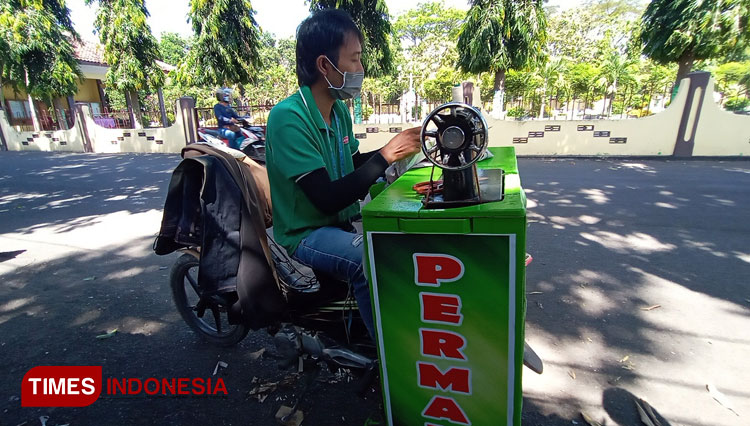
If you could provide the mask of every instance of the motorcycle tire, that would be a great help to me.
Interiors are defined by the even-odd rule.
[[[196,308],[197,302],[200,298],[197,288],[197,281],[199,261],[196,257],[190,254],[182,254],[172,267],[170,275],[170,285],[174,302],[178,311],[183,319],[194,332],[204,339],[216,345],[225,347],[234,346],[245,338],[249,331],[248,327],[242,324],[229,324],[227,320],[228,316],[228,306],[212,300],[204,313],[203,317],[199,317]]]

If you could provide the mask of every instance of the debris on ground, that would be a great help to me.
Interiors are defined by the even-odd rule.
[[[602,424],[596,421],[590,416],[586,413],[581,411],[581,415],[586,423],[590,426],[602,426]]]
[[[47,426],[47,421],[49,420],[49,416],[40,416],[39,419],[41,426]]]
[[[92,281],[96,279],[96,276],[89,276],[91,277],[87,277],[82,280],[84,281]]]
[[[573,370],[569,370],[568,373],[571,378],[575,380],[576,378],[576,374]]]
[[[732,412],[737,416],[740,414],[736,412],[729,401],[726,396],[722,393],[714,386],[710,384],[707,384],[706,387],[707,390],[714,400],[715,400],[720,404]]]
[[[266,349],[265,348],[261,348],[261,349],[255,352],[249,354],[251,360],[257,360],[262,357]]]
[[[543,292],[539,291],[533,291],[526,294],[531,295],[536,295],[543,294]]]
[[[302,422],[304,418],[303,412],[299,410],[292,412],[292,408],[282,405],[277,412],[275,416],[278,423],[284,426],[299,426]],[[286,422],[281,420],[286,417]]]
[[[621,368],[627,370],[633,370],[635,369],[635,365],[630,359],[630,357],[631,356],[627,355],[622,358],[619,362],[621,365],[622,363]]]
[[[246,393],[248,399],[252,397],[256,399],[262,404],[270,394],[280,387],[291,387],[295,384],[299,377],[299,374],[290,374],[280,381],[277,382],[269,381],[261,383],[259,377],[253,377],[251,384],[256,386]]]
[[[215,376],[218,372],[220,368],[227,368],[228,366],[228,364],[227,363],[222,361],[218,361],[216,365],[212,375]]]
[[[116,328],[110,331],[105,334],[99,335],[96,336],[97,339],[107,339],[112,337],[117,333],[118,329]]]
[[[641,308],[641,310],[646,311],[650,311],[661,307],[661,305],[660,304],[656,304],[648,307]]]

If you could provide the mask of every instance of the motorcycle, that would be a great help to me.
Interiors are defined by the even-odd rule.
[[[238,149],[248,156],[261,164],[265,164],[265,133],[263,127],[253,126],[249,117],[241,117],[237,120],[243,138]],[[218,145],[228,146],[228,140],[221,137],[219,130],[215,127],[199,127],[197,130],[200,141]]]

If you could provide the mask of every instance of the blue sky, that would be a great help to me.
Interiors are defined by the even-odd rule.
[[[256,11],[256,20],[263,29],[283,38],[294,36],[297,25],[308,15],[308,7],[304,0],[252,0],[253,7]],[[146,4],[151,16],[148,21],[153,34],[158,37],[161,32],[176,32],[188,37],[193,31],[186,20],[188,9],[188,0],[146,0]],[[95,16],[95,7],[86,7],[83,0],[67,0],[67,4],[71,11],[71,17],[78,32],[86,39],[96,40],[97,36],[93,34],[93,24]],[[425,0],[386,0],[391,15],[398,15],[404,11],[415,7]],[[445,5],[467,10],[468,6],[468,0],[444,0]],[[551,0],[548,4],[568,7],[580,2],[572,0]]]

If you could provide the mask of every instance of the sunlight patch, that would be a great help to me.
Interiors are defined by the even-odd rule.
[[[606,248],[624,254],[630,252],[646,254],[671,251],[677,248],[675,245],[661,242],[655,238],[647,234],[641,233],[634,233],[626,235],[622,235],[605,231],[599,231],[594,233],[580,233],[581,237],[600,244]]]
[[[9,301],[2,305],[0,305],[0,312],[9,312],[32,303],[36,297],[28,297],[26,298],[21,298]]]

